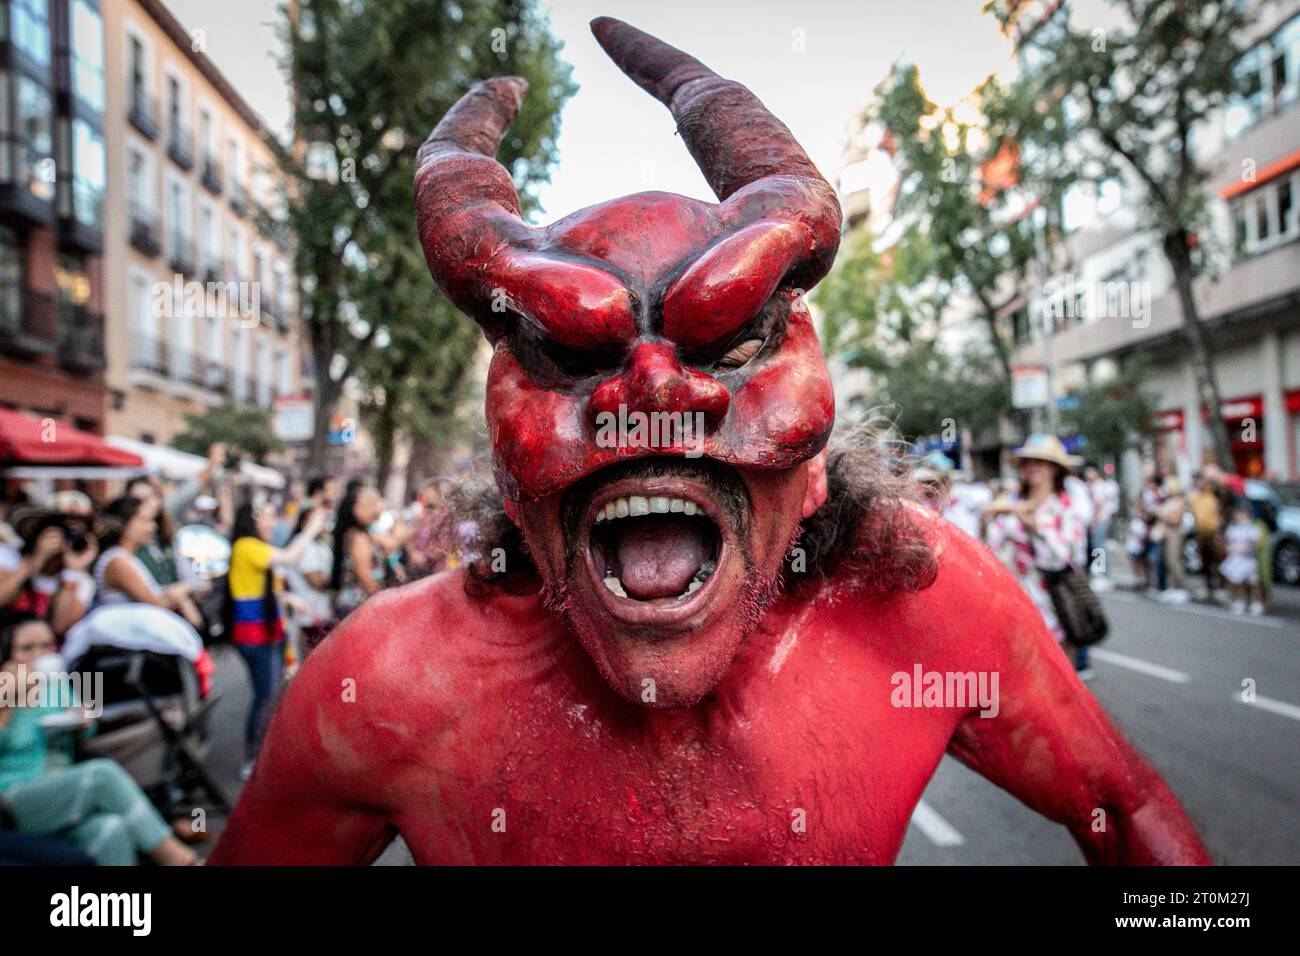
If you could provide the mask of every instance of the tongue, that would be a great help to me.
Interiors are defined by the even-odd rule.
[[[677,596],[684,592],[692,579],[708,556],[708,547],[697,521],[681,514],[639,518],[628,522],[615,545],[619,567],[619,576],[627,596],[640,600]]]

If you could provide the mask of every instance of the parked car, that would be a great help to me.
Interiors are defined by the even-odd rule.
[[[1270,530],[1275,582],[1300,586],[1300,483],[1280,484],[1275,488],[1267,483],[1256,479],[1246,479],[1245,491],[1255,517],[1263,521]],[[1195,575],[1202,573],[1201,560],[1193,532],[1194,526],[1190,513],[1184,518],[1184,531],[1188,534],[1183,551],[1183,561],[1188,574]]]

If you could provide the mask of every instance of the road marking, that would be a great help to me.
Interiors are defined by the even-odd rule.
[[[1240,694],[1234,694],[1234,699],[1252,706],[1288,717],[1294,720],[1300,720],[1300,707],[1288,703],[1257,695],[1253,701],[1242,701]]]
[[[924,802],[920,801],[915,807],[911,821],[934,845],[942,847],[963,845],[965,841],[963,836],[941,816]]]
[[[1107,599],[1114,598],[1130,604],[1144,604],[1158,608],[1167,608],[1172,610],[1201,615],[1223,621],[1285,629],[1296,628],[1295,622],[1271,616],[1254,617],[1242,614],[1234,614],[1229,611],[1188,602],[1183,604],[1175,604],[1165,603],[1136,594],[1120,592],[1104,592],[1100,596]]]
[[[1175,683],[1184,684],[1189,683],[1190,677],[1186,673],[1125,655],[1093,647],[1090,651],[1090,656],[1098,660]]]

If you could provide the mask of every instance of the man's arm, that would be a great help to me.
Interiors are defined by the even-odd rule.
[[[1094,697],[1080,681],[1030,601],[1010,575],[1001,571],[992,583],[986,574],[981,584],[984,614],[973,624],[970,639],[991,645],[999,678],[998,716],[985,718],[975,712],[963,720],[950,743],[951,754],[1040,813],[1068,827],[1091,864],[1207,864],[1212,861],[1181,805],[1158,775],[1112,725]]]
[[[218,865],[359,865],[371,862],[392,839],[387,813],[372,784],[383,779],[384,743],[371,740],[365,700],[382,700],[387,696],[365,666],[367,642],[373,647],[379,634],[367,626],[368,615],[358,613],[315,650],[289,685],[271,723],[260,756],[230,820],[208,863]]]

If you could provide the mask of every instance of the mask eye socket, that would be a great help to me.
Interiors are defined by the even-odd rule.
[[[765,343],[766,339],[752,338],[742,341],[729,351],[716,363],[715,367],[721,371],[730,371],[741,367],[748,363],[759,351]]]

